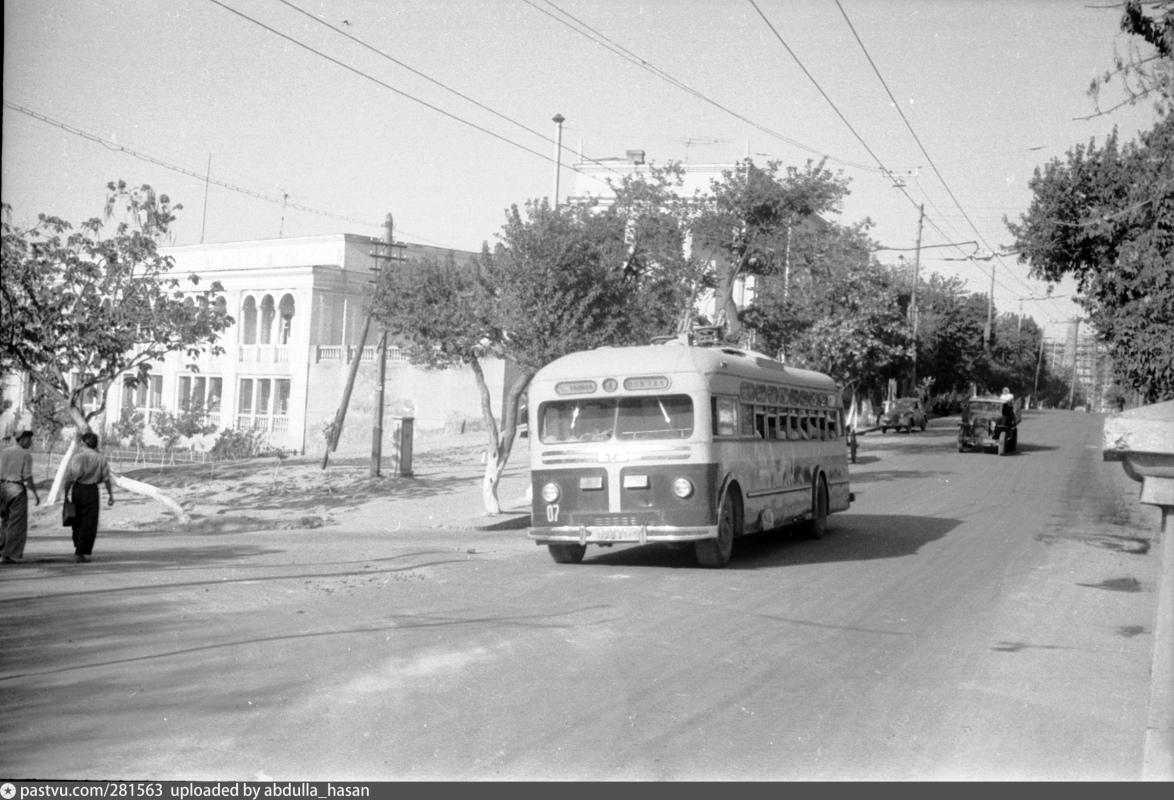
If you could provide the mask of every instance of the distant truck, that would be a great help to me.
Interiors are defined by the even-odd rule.
[[[986,450],[995,449],[1000,456],[1017,449],[1017,430],[1021,417],[1021,409],[1019,400],[1004,401],[997,397],[974,397],[964,405],[958,433],[958,452],[964,452],[972,448]]]

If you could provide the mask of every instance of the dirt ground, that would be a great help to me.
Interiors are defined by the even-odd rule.
[[[321,468],[322,457],[262,458],[226,463],[160,465],[114,463],[115,472],[157,487],[171,495],[192,518],[184,528],[189,532],[328,528],[345,524],[350,529],[440,528],[462,530],[524,526],[528,516],[527,488],[530,452],[525,438],[517,441],[497,493],[503,514],[495,517],[486,516],[481,490],[487,439],[483,433],[448,434],[441,432],[415,432],[410,477],[392,477],[390,461],[385,458],[381,477],[371,477],[371,455],[333,453],[326,469]],[[159,502],[115,487],[116,506],[102,508],[101,530],[170,531],[181,527],[172,514]],[[31,509],[29,555],[39,528],[60,527],[60,502]],[[42,498],[47,498],[50,480],[37,481]],[[44,475],[46,465],[36,464],[36,475]]]

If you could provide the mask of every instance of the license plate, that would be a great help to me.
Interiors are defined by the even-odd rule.
[[[590,538],[594,540],[619,540],[634,537],[629,529],[621,527],[607,526],[592,528]]]

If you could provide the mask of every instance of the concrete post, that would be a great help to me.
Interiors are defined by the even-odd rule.
[[[1161,508],[1160,556],[1161,560],[1154,633],[1154,652],[1151,670],[1151,686],[1142,779],[1148,781],[1174,781],[1174,401],[1137,408],[1106,419],[1104,424],[1103,455],[1105,461],[1120,461],[1129,477],[1142,483],[1140,502]]]

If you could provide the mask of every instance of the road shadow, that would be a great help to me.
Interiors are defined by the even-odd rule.
[[[744,536],[736,540],[732,557],[725,570],[771,569],[811,564],[833,563],[895,558],[916,555],[924,545],[942,538],[960,524],[962,520],[904,515],[839,514],[830,518],[828,532],[823,540],[804,539],[798,526]],[[650,545],[606,549],[589,547],[587,556],[580,566],[610,566],[668,568],[699,568],[691,546]]]
[[[928,479],[955,474],[951,472],[910,470],[887,470],[878,472],[851,473],[851,484],[860,484],[915,479]]]

